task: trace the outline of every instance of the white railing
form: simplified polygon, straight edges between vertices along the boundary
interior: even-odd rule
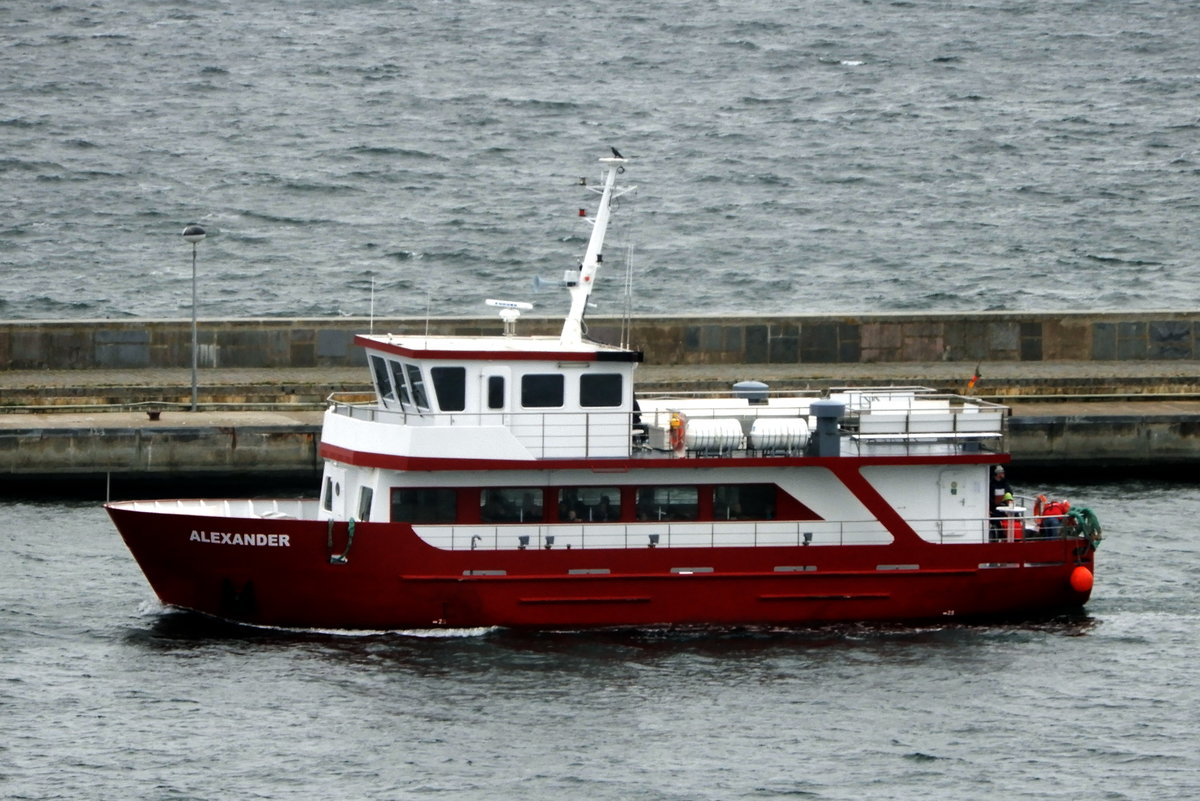
[[[670,418],[675,411],[694,419],[735,420],[748,432],[759,418],[800,417],[816,428],[808,413],[808,403],[816,396],[812,393],[779,394],[775,405],[747,405],[725,395],[683,393],[666,397],[646,396],[644,411],[632,412],[610,410],[441,412],[386,408],[377,403],[348,402],[336,394],[329,396],[331,412],[353,419],[392,425],[506,428],[534,458],[560,458],[669,453]],[[948,453],[1004,451],[1004,406],[926,391],[915,395],[880,391],[875,395],[860,390],[851,399],[840,425],[844,454],[897,455],[943,455]],[[751,453],[749,438],[745,436],[721,453]],[[703,455],[685,444],[684,456]],[[796,455],[790,449],[782,455]]]
[[[163,500],[120,502],[113,505],[130,508],[136,511],[213,517],[318,520],[319,502],[314,499],[183,499],[179,500]]]
[[[891,544],[893,539],[881,522],[872,520],[852,521],[740,521],[607,524],[492,524],[414,525],[416,532],[428,545],[445,550],[489,550],[685,548],[832,546]],[[963,520],[938,520],[908,521],[927,542],[946,545],[1007,541],[1014,542],[1037,539],[1036,529],[1024,528],[1018,537],[1014,528],[1006,528],[1007,518],[978,518]]]

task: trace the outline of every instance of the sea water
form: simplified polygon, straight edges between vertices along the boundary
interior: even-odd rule
[[[1195,485],[1128,481],[1049,488],[1101,510],[1106,535],[1097,554],[1096,590],[1084,613],[1046,621],[980,626],[687,629],[522,633],[502,629],[344,634],[223,627],[162,609],[97,502],[1,500],[0,621],[0,797],[19,799],[146,798],[529,799],[886,799],[1192,798],[1200,791],[1200,755],[1195,747],[1195,721],[1200,715],[1200,673],[1194,648],[1200,636],[1196,566],[1200,551],[1190,522],[1200,516],[1200,490]]]
[[[556,291],[534,296],[533,276],[556,280],[577,263],[590,230],[577,211],[595,201],[578,180],[599,178],[597,160],[615,146],[631,161],[623,179],[639,188],[620,203],[592,313],[621,314],[626,271],[632,276],[631,311],[645,314],[1193,308],[1198,275],[1200,135],[1200,4],[1162,0],[920,2],[713,0],[576,4],[498,0],[435,2],[215,0],[209,3],[8,0],[0,8],[0,176],[0,319],[189,317],[193,250],[179,234],[194,222],[210,233],[195,250],[200,317],[483,314],[485,297],[534,301],[539,314],[562,315],[567,300]]]

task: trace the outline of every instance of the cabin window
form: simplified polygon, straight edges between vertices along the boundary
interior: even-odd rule
[[[442,488],[392,488],[391,493],[391,520],[395,522],[430,523],[456,523],[457,513],[457,490]]]
[[[698,488],[694,486],[660,486],[656,487],[638,487],[636,501],[637,516],[639,520],[695,520],[698,512]]]
[[[716,520],[735,519],[767,520],[776,517],[776,486],[772,484],[749,484],[745,485],[716,486],[713,490],[713,513]]]
[[[369,521],[373,497],[373,489],[369,487],[361,487],[359,495],[358,516],[358,520],[364,522]]]
[[[531,374],[522,376],[522,406],[526,408],[539,408],[562,407],[564,402],[564,382],[562,374]]]
[[[389,365],[393,378],[394,386],[400,403],[406,406],[411,405],[411,402],[406,382],[404,376],[403,367],[399,361],[389,360]]]
[[[616,487],[578,487],[576,488],[563,488],[558,491],[558,520],[565,522],[612,522],[620,520],[620,490]]]
[[[580,406],[585,407],[620,407],[623,402],[623,375],[619,374],[585,374],[580,376]]]
[[[323,495],[323,501],[322,506],[325,511],[332,511],[333,505],[333,497],[334,493],[333,488],[333,479],[330,477],[326,477]]]
[[[461,367],[432,367],[431,376],[440,411],[464,411],[465,405],[466,369]]]
[[[503,409],[505,406],[505,380],[503,376],[489,376],[487,383],[487,407],[490,409]]]
[[[421,371],[417,365],[411,364],[404,364],[412,395],[413,400],[418,409],[426,410],[430,408],[428,397],[426,393],[425,386]]]
[[[370,360],[378,394],[381,399],[385,401],[393,401],[396,399],[390,374],[387,368],[386,360],[379,356],[371,355]]]
[[[481,522],[500,523],[518,523],[543,522],[543,492],[541,488],[496,488],[482,490],[480,498],[481,503],[480,516]]]

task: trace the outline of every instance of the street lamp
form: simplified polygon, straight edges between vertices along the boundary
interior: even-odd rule
[[[191,324],[192,344],[191,379],[191,411],[197,411],[198,384],[197,379],[198,351],[197,322],[197,299],[196,262],[197,246],[206,236],[206,231],[201,227],[195,224],[186,226],[182,233],[184,240],[192,244],[192,302],[191,306],[192,316]]]

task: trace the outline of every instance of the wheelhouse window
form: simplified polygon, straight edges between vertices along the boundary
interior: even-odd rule
[[[772,484],[747,484],[741,485],[717,486],[713,488],[713,514],[716,519],[740,519],[763,520],[776,518],[776,486]]]
[[[392,488],[390,497],[391,513],[391,520],[395,522],[434,523],[456,523],[457,513],[457,490],[447,488]]]
[[[580,376],[580,406],[585,407],[619,407],[623,401],[623,376],[619,374],[585,374]]]
[[[505,406],[505,377],[493,375],[488,377],[487,386],[487,409],[503,409]]]
[[[638,487],[635,502],[638,520],[695,520],[698,513],[698,488],[693,486]]]
[[[466,367],[451,367],[443,366],[432,368],[430,372],[439,408],[442,412],[451,411],[463,411],[465,407]]]
[[[395,401],[396,397],[386,360],[379,356],[371,355],[370,360],[378,394],[381,399],[385,401]]]
[[[404,366],[411,389],[413,401],[418,409],[425,410],[431,409],[426,391],[423,377],[420,369],[416,364],[406,364]]]
[[[411,406],[411,400],[405,379],[403,366],[400,362],[390,359],[388,363],[393,377],[393,382],[398,399],[403,406]]]
[[[526,408],[553,408],[562,407],[564,403],[564,380],[562,374],[530,374],[522,376],[521,399],[521,405]]]
[[[544,517],[543,492],[542,488],[496,488],[483,490],[480,495],[480,518],[482,522],[497,523],[521,523],[542,522]]]
[[[558,489],[558,520],[565,522],[612,522],[620,520],[620,489],[616,487],[578,487]]]

